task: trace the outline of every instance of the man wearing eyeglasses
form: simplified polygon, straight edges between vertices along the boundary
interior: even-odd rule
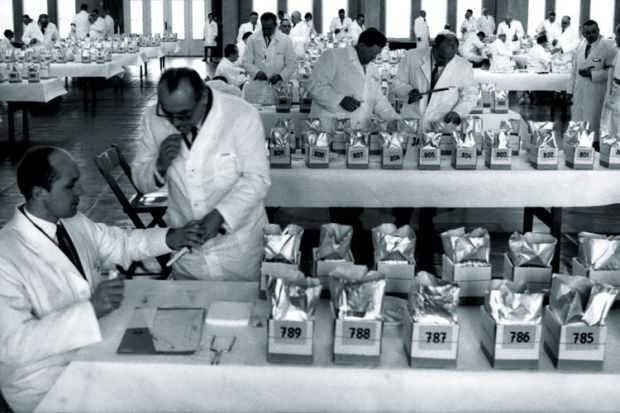
[[[167,225],[177,227],[176,223],[203,220],[207,241],[201,248],[195,248],[178,260],[173,268],[173,275],[178,279],[257,280],[262,253],[262,228],[267,222],[263,201],[270,184],[268,159],[262,123],[255,108],[239,98],[208,88],[197,72],[188,68],[176,68],[165,71],[158,84],[158,104],[145,112],[142,125],[142,135],[132,167],[133,178],[139,189],[145,192],[156,190],[167,183],[169,194],[169,203],[165,218]]]

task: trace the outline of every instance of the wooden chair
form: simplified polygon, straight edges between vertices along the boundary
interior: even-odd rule
[[[132,179],[131,170],[130,166],[124,158],[118,146],[113,144],[111,147],[99,155],[95,157],[95,163],[100,172],[121,205],[123,210],[128,216],[136,228],[140,229],[151,228],[157,226],[165,228],[167,226],[163,218],[167,208],[167,194],[161,193],[144,194],[137,188]],[[119,184],[118,180],[114,175],[114,171],[119,167],[128,179],[135,193],[131,196],[127,196]],[[162,269],[162,277],[168,276],[170,269],[164,265],[169,258],[169,254],[156,258]],[[132,276],[136,269],[139,263],[133,263],[129,269],[124,271],[127,275]],[[147,225],[139,216],[149,214],[152,220]]]

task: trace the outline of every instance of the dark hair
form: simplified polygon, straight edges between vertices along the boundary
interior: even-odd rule
[[[343,9],[339,9],[338,13],[340,14],[341,13],[345,13],[345,10]]]
[[[86,5],[88,4],[83,3],[82,5],[81,3],[80,10],[88,11],[87,10],[88,6]]]
[[[225,46],[224,52],[224,56],[227,57],[228,57],[236,53],[237,52],[237,48],[235,44],[229,44]]]
[[[32,198],[32,191],[36,185],[50,191],[53,183],[57,177],[57,173],[51,165],[49,161],[49,156],[57,149],[49,146],[41,146],[39,147],[34,147],[28,150],[20,161],[17,167],[17,184],[22,195],[28,200]]]
[[[93,13],[98,15],[99,14],[99,10],[97,9],[93,9],[92,12]]]
[[[466,13],[470,13],[473,14],[473,10],[472,9],[468,9],[467,8]]]
[[[22,21],[23,19],[27,19],[30,20],[31,19],[29,15],[28,14],[24,14],[22,17]]]
[[[261,22],[266,22],[271,21],[275,24],[277,23],[277,19],[276,15],[270,12],[266,12],[262,14],[260,18]]]
[[[278,10],[277,14],[279,18],[279,16],[284,16],[285,12],[282,10]]]
[[[445,34],[439,34],[435,37],[434,46],[435,47],[439,47],[444,41],[448,40],[453,42],[458,49],[459,43],[459,41],[457,37],[451,34]]]
[[[208,13],[208,16],[206,17],[214,17],[213,13]]]
[[[589,26],[596,25],[598,28],[598,23],[596,21],[592,20],[588,20],[584,22],[583,26],[586,27],[584,26]]]
[[[365,18],[365,15],[361,13],[357,15],[356,19],[363,18]]]
[[[313,15],[312,17],[312,13],[308,12],[304,15],[304,18],[308,18],[312,19]]]
[[[382,32],[375,28],[371,27],[361,33],[358,40],[358,43],[362,43],[368,46],[378,46],[382,48],[386,46],[387,40],[385,36]]]
[[[549,16],[556,16],[556,13],[553,11],[549,13]]]
[[[14,36],[14,32],[12,30],[6,29],[8,30],[5,30],[3,34],[7,38]]]
[[[250,16],[257,16],[258,18],[258,13],[254,11],[253,10],[250,14]]]
[[[165,85],[169,92],[174,92],[178,87],[180,83],[184,80],[189,82],[195,94],[196,102],[200,99],[206,87],[203,80],[195,70],[185,67],[180,67],[178,68],[174,68],[168,69],[162,74],[158,83],[158,87],[161,85]]]
[[[542,44],[548,42],[547,36],[545,34],[541,34],[543,35],[538,36],[537,40],[537,44]]]
[[[247,31],[249,32],[245,32],[242,37],[242,40],[244,40],[251,36],[254,33]]]
[[[483,40],[486,36],[486,33],[483,31],[479,31],[477,34],[477,36],[482,36]]]
[[[222,82],[228,83],[227,78],[223,76],[219,75],[220,76],[216,76],[211,79],[212,81],[219,80],[224,81]]]

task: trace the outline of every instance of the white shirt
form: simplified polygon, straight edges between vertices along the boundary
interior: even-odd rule
[[[420,16],[414,20],[414,30],[416,38],[417,45],[415,46],[418,48],[423,48],[428,47],[430,43],[429,36],[429,30],[427,22],[424,17]]]
[[[519,48],[521,39],[525,33],[522,26],[521,22],[513,19],[509,27],[505,21],[500,22],[497,28],[497,35],[506,34],[506,43],[510,46],[510,50],[516,50]],[[517,41],[513,41],[515,34],[518,40]]]
[[[350,24],[349,29],[349,34],[352,40],[353,44],[356,44],[362,32],[366,30],[365,25],[360,26],[357,21],[354,21]]]
[[[551,54],[544,49],[540,44],[536,44],[528,51],[527,58],[528,69],[532,71],[545,71],[549,69],[551,61]]]
[[[242,66],[244,56],[246,48],[246,43],[243,41],[238,41],[236,45],[238,50],[239,56],[239,57],[235,63],[236,66]]]
[[[84,39],[89,32],[90,32],[90,28],[91,24],[88,18],[90,14],[86,11],[82,10],[73,17],[72,21],[76,26],[77,39]]]
[[[565,30],[563,32],[561,28],[557,38],[558,41],[556,47],[563,50],[561,51],[566,54],[574,52],[578,46],[580,41],[580,37],[578,32],[570,26]]]
[[[498,38],[492,42],[489,46],[489,50],[494,58],[498,56],[511,57],[512,53],[509,46],[504,42]]]
[[[545,33],[549,44],[552,44],[553,40],[557,39],[562,30],[560,23],[557,20],[552,23],[549,19],[545,19],[537,28],[536,31],[537,34]]]
[[[33,22],[28,25],[22,37],[22,42],[27,45],[35,38],[38,42],[46,45],[50,45],[60,38],[58,31],[54,23],[50,22],[45,30],[45,34],[43,34],[41,27]]]
[[[105,34],[105,37],[112,37],[114,34],[114,19],[108,14],[107,14],[104,19],[106,26],[107,30]]]
[[[104,40],[107,31],[107,27],[104,19],[99,16],[95,22],[90,26],[89,36],[91,40]]]
[[[227,83],[220,79],[212,80],[206,82],[207,86],[214,90],[216,90],[236,96],[241,98],[242,93],[239,87],[234,86]]]
[[[474,35],[476,34],[477,26],[477,19],[472,16],[468,19],[464,19],[463,23],[462,21],[460,28],[461,28],[461,33],[463,28],[467,31],[463,34],[463,39],[467,39],[470,35]]]
[[[45,233],[48,237],[57,242],[58,241],[56,236],[57,228],[57,224],[48,221],[37,217],[31,214],[24,206],[23,211],[27,218],[29,219]]]
[[[289,37],[291,38],[295,52],[298,57],[303,57],[305,54],[305,45],[310,37],[311,31],[311,27],[304,21],[300,21],[292,28]]]
[[[477,26],[479,31],[483,31],[487,37],[493,35],[496,27],[494,18],[490,15],[485,16],[484,14],[477,19]]]
[[[261,24],[258,22],[253,26],[251,22],[247,22],[240,25],[238,33],[237,40],[238,42],[242,41],[243,35],[248,32],[252,32],[253,33],[261,29]]]
[[[216,47],[216,38],[218,35],[218,27],[215,21],[208,22],[207,20],[203,29],[204,47]]]
[[[247,80],[247,77],[240,72],[240,68],[238,67],[226,57],[223,57],[219,63],[217,67],[215,72],[215,76],[222,76],[226,78],[229,85],[232,85],[238,87],[242,86]]]
[[[461,49],[463,57],[470,61],[475,62],[479,62],[487,58],[486,49],[486,45],[476,36],[468,36],[463,43]]]
[[[336,30],[341,30],[348,31],[348,29],[352,21],[350,18],[345,16],[345,18],[341,21],[340,17],[335,17],[331,22],[328,30],[335,33]]]
[[[268,78],[276,74],[280,75],[284,81],[288,81],[297,68],[297,60],[291,39],[288,36],[277,30],[272,36],[268,47],[262,31],[262,29],[248,38],[244,58],[243,66],[249,75],[250,79],[254,79],[255,75],[260,71],[264,72]]]

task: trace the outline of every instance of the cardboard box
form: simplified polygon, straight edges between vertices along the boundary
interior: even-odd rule
[[[545,350],[557,368],[602,370],[603,366],[607,335],[607,325],[589,326],[582,322],[577,322],[563,325],[548,305],[545,309],[543,320],[544,330],[544,346]]]
[[[504,98],[500,98],[497,96],[493,95],[492,97],[491,106],[491,112],[494,113],[508,113],[509,109],[508,95]]]
[[[607,144],[602,144],[600,148],[600,160],[599,158],[600,165],[610,169],[620,169],[620,148],[613,148]]]
[[[490,169],[507,170],[511,169],[512,161],[512,153],[511,149],[497,148],[487,147],[485,154],[485,165]]]
[[[460,287],[459,297],[483,297],[485,294],[491,279],[492,271],[492,266],[475,267],[471,267],[456,265],[444,254],[442,257],[442,279],[457,283]]]
[[[330,149],[326,145],[325,147],[315,146],[306,147],[305,154],[305,163],[308,168],[329,168]]]
[[[312,98],[308,97],[304,98],[305,97],[300,97],[300,113],[310,113],[311,108],[312,104]]]
[[[536,293],[545,292],[548,294],[551,284],[552,272],[552,267],[515,267],[507,253],[504,254],[503,278],[510,281],[527,283],[526,284],[530,292]]]
[[[314,330],[314,320],[306,321],[278,321],[270,318],[268,324],[268,332],[267,361],[271,363],[308,364],[313,364]]]
[[[455,169],[468,169],[474,170],[477,166],[477,148],[455,148],[452,152],[452,157],[451,161],[452,165]]]
[[[484,111],[484,100],[482,97],[478,99],[475,107],[474,107],[470,113],[473,114],[482,114]]]
[[[385,290],[386,293],[391,292],[409,294],[411,290],[415,273],[415,263],[410,263],[406,261],[380,261],[375,263],[375,269],[380,273],[384,274],[386,283]]]
[[[441,155],[451,155],[455,147],[454,139],[451,133],[443,133],[441,139],[440,138],[439,148],[441,152]]]
[[[593,169],[594,163],[594,148],[581,148],[568,145],[564,147],[565,161],[565,165],[573,169],[584,170],[589,170]]]
[[[606,270],[593,270],[586,268],[584,264],[583,265],[577,257],[573,257],[572,262],[572,274],[575,275],[586,276],[590,278],[595,281],[604,283],[609,284],[613,286],[620,287],[620,271]],[[620,296],[616,296],[616,301],[620,300]]]
[[[389,148],[381,147],[381,165],[382,169],[403,169],[404,161],[404,156],[402,148]]]
[[[503,369],[537,369],[539,364],[540,354],[540,344],[542,333],[542,324],[503,325],[497,324],[488,312],[481,305],[481,349],[493,367]]]
[[[283,146],[279,147],[269,147],[269,152],[270,168],[291,168],[291,150],[290,146]]]
[[[336,153],[345,154],[348,143],[348,142],[345,138],[345,133],[343,132],[334,132],[332,141],[331,146],[331,150]]]
[[[510,134],[509,137],[509,144],[512,151],[512,155],[514,156],[518,156],[519,154],[520,149],[521,145],[521,139],[520,135],[516,134]]]
[[[259,285],[259,298],[266,299],[266,292],[267,288],[268,276],[270,273],[274,273],[291,270],[299,270],[299,264],[301,261],[301,252],[298,251],[296,256],[295,263],[270,262],[266,261],[261,262]]]
[[[410,313],[408,308],[403,308],[402,312],[403,328],[403,342],[408,361],[411,367],[425,368],[456,368],[457,364],[459,331],[459,324],[425,324],[415,323]]]
[[[282,95],[276,97],[276,113],[290,113],[291,107],[291,97]]]
[[[554,170],[558,168],[559,161],[558,148],[543,148],[532,146],[530,148],[529,159],[530,163],[535,169],[542,170]]]
[[[383,326],[382,321],[354,319],[346,320],[336,318],[335,310],[332,305],[333,329],[333,360],[334,364],[343,365],[378,365],[380,361],[381,351],[382,328]]]
[[[381,138],[380,137],[379,133],[374,132],[369,134],[369,153],[372,155],[377,155],[382,153],[382,145],[383,143]]]
[[[424,148],[420,147],[419,150],[418,169],[423,170],[439,170],[441,165],[441,151],[438,149],[428,148]]]
[[[318,248],[313,248],[312,252],[313,254],[313,276],[320,279],[323,289],[329,289],[328,279],[329,277],[329,273],[338,267],[343,266],[354,266],[354,259],[350,250],[346,260],[320,260],[318,257]]]
[[[369,169],[369,147],[355,147],[347,145],[346,151],[347,155],[346,166],[351,169]]]

